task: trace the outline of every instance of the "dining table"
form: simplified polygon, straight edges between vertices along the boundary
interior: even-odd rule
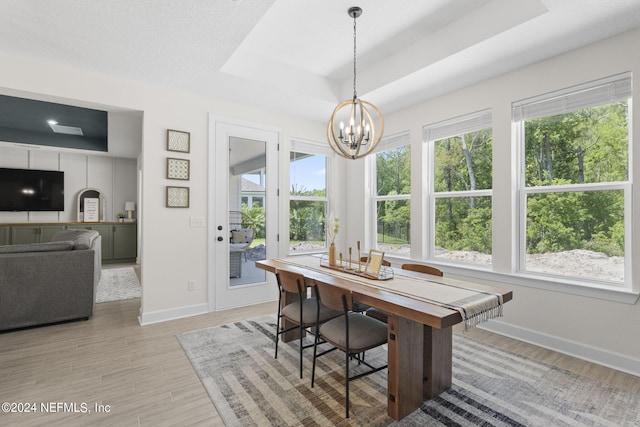
[[[512,291],[491,285],[465,280],[437,276],[389,267],[383,267],[384,273],[377,276],[365,274],[363,264],[350,262],[329,266],[326,256],[300,255],[256,261],[256,266],[268,272],[274,273],[280,269],[302,274],[309,285],[320,282],[350,290],[355,302],[378,309],[387,315],[388,335],[387,407],[388,415],[397,421],[420,407],[423,401],[432,399],[452,387],[453,352],[453,326],[463,323],[463,331],[480,323],[502,315],[502,306],[513,298]],[[281,336],[284,342],[298,338],[295,331]],[[282,304],[292,303],[283,298]]]

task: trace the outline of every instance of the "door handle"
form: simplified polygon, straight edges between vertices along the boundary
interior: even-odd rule
[[[218,236],[217,239],[219,241],[223,241],[223,237],[222,236]]]

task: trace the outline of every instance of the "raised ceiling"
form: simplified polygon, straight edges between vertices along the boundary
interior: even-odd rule
[[[640,26],[640,2],[636,0],[370,0],[360,2],[340,0],[55,0],[1,0],[0,5],[0,50],[37,57],[44,60],[254,105],[325,122],[337,102],[352,96],[352,21],[346,10],[355,4],[365,10],[358,21],[358,95],[377,105],[384,112],[391,112],[444,93]]]
[[[15,97],[0,95],[0,141],[88,150],[108,152],[108,113],[104,111]]]

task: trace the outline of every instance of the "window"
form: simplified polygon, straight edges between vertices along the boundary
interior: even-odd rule
[[[327,192],[327,179],[326,175],[328,159],[326,154],[319,154],[325,151],[324,147],[315,146],[311,143],[305,143],[294,140],[290,154],[290,192],[289,196],[290,206],[289,247],[290,253],[295,253],[318,250],[326,248],[326,232],[325,227],[328,201]]]
[[[477,113],[424,127],[424,140],[430,144],[429,151],[433,160],[430,197],[430,236],[431,256],[437,259],[478,264],[491,264],[492,243],[492,144],[491,113],[487,111]]]
[[[620,286],[626,283],[625,271],[629,242],[629,210],[631,191],[629,168],[631,81],[630,75],[621,75],[587,84],[571,89],[516,103],[513,107],[513,118],[521,147],[520,200],[520,271],[583,279]]]
[[[409,257],[410,253],[410,208],[411,178],[409,134],[384,139],[381,143],[382,151],[377,151],[375,159],[375,177],[374,204],[376,211],[376,248],[386,253]]]

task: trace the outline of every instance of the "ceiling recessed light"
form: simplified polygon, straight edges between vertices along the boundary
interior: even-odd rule
[[[59,123],[55,120],[47,120],[47,123],[50,125],[56,125]]]
[[[50,127],[54,133],[64,134],[71,135],[83,136],[83,132],[81,128],[72,126],[67,126],[55,124],[49,124]]]

